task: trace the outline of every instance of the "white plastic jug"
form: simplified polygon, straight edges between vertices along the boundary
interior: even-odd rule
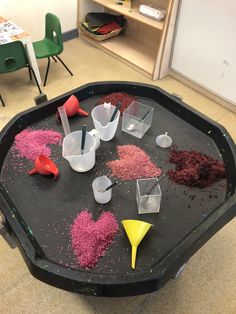
[[[93,121],[95,127],[101,140],[106,141],[110,141],[115,135],[117,128],[120,116],[120,111],[118,110],[117,114],[112,122],[109,122],[116,107],[112,105],[109,103],[104,103],[106,104],[99,105],[94,108],[91,113],[91,114]]]
[[[86,133],[85,147],[82,153],[81,149],[82,131],[78,131],[72,132],[66,136],[64,138],[62,145],[62,156],[69,162],[72,169],[78,172],[85,172],[93,168],[95,164],[95,153],[96,149],[100,146],[100,140],[98,136],[98,132],[94,129]]]

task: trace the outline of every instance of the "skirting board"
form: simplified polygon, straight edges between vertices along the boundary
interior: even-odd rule
[[[78,31],[78,29],[76,28],[74,29],[73,29],[69,31],[65,32],[62,34],[63,42],[73,39],[79,36]]]
[[[207,97],[216,102],[222,106],[235,113],[236,113],[236,104],[227,100],[217,95],[203,87],[190,80],[178,73],[172,70],[169,70],[168,75],[178,80],[188,86]]]

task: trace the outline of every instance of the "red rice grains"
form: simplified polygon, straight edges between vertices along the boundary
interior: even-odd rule
[[[117,231],[119,229],[117,221],[114,215],[110,212],[103,212],[99,218],[96,222],[92,219],[92,213],[88,212],[88,210],[82,210],[75,219],[71,227],[71,231],[72,247],[75,255],[79,263],[82,268],[93,268],[98,263],[98,259],[102,256],[104,256],[109,244],[111,244]]]
[[[223,162],[216,160],[211,157],[195,151],[179,151],[172,149],[170,157],[169,162],[176,164],[175,170],[169,170],[168,174],[171,180],[177,183],[187,185],[185,186],[203,188],[207,187],[223,178],[227,178],[227,174]]]
[[[135,145],[121,145],[117,146],[117,150],[119,158],[120,159],[116,160],[110,161],[106,163],[107,167],[111,170],[113,176],[121,179],[122,180],[133,180],[141,178],[148,178],[160,176],[162,172],[162,170],[156,166],[153,162],[151,162],[150,158],[142,149]]]
[[[99,101],[99,104],[103,104],[104,102],[109,103],[110,103],[115,106],[116,106],[119,101],[121,103],[121,107],[120,110],[122,114],[126,108],[135,100],[135,97],[126,93],[122,92],[115,92],[113,93],[112,93],[102,97]]]

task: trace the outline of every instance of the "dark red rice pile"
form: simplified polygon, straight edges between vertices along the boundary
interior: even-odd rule
[[[170,179],[177,183],[185,185],[191,187],[197,187],[202,188],[207,187],[221,179],[226,178],[227,174],[223,163],[211,157],[195,151],[182,151],[172,150],[169,162],[176,164],[175,170],[169,170],[168,173]]]
[[[126,93],[122,92],[116,92],[109,94],[105,96],[104,96],[100,99],[98,104],[103,104],[104,102],[109,103],[110,103],[115,106],[119,101],[122,104],[120,110],[122,114],[126,108],[135,100],[135,97]]]

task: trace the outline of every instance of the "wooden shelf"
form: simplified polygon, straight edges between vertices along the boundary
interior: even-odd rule
[[[109,2],[106,0],[93,0],[93,2],[94,2],[103,6],[103,7],[111,10],[121,14],[127,17],[135,20],[140,22],[141,23],[148,25],[155,28],[159,30],[163,30],[164,24],[164,20],[163,22],[159,22],[147,17],[146,17],[139,13],[139,5],[135,4],[136,3],[132,4],[132,9],[128,9],[119,5],[113,4]]]
[[[127,64],[131,64],[137,69],[147,76],[152,77],[153,72],[154,68],[154,64],[156,59],[156,51],[155,51],[149,47],[145,46],[138,42],[124,35],[120,35],[101,42],[98,42],[82,33],[80,33],[80,37],[110,54],[114,57]]]
[[[109,54],[118,60],[130,66],[134,69],[153,80],[161,78],[168,74],[170,54],[175,22],[179,0],[158,0],[160,7],[166,10],[165,20],[162,23],[142,15],[139,12],[139,4],[156,4],[156,0],[136,0],[132,1],[132,9],[127,8],[116,4],[110,0],[78,0],[78,26],[80,37],[105,52]],[[113,14],[117,13],[124,16],[127,21],[123,31],[118,36],[102,41],[96,41],[80,30],[80,24],[84,22],[89,12],[105,12]]]

